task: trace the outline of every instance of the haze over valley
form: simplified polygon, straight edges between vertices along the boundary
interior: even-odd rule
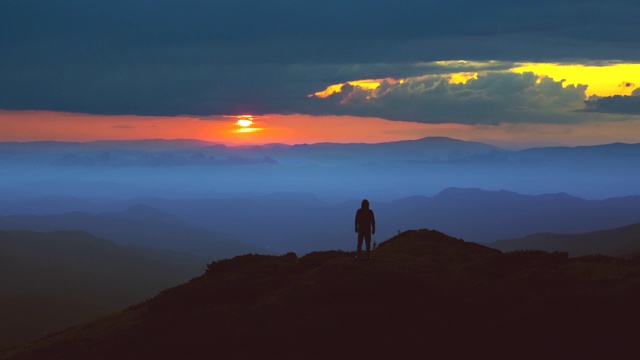
[[[381,241],[407,229],[433,228],[465,240],[483,243],[541,233],[582,233],[619,227],[640,222],[640,169],[634,163],[640,156],[640,144],[613,144],[596,146],[537,148],[515,151],[484,144],[444,138],[426,138],[420,140],[373,144],[343,144],[275,145],[231,147],[190,140],[105,141],[85,143],[34,142],[20,143],[0,143],[3,174],[2,200],[0,204],[0,229],[42,231],[80,230],[127,245],[154,247],[216,258],[222,258],[244,253],[306,253],[316,250],[351,249],[353,213],[362,198],[370,199],[379,219],[377,239]]]
[[[367,197],[377,200],[388,201],[415,195],[434,195],[447,187],[478,188],[489,190],[506,190],[526,194],[565,193],[590,199],[600,199],[639,194],[640,186],[635,180],[640,170],[632,164],[640,153],[640,145],[619,143],[598,146],[535,148],[518,151],[511,151],[488,145],[445,138],[427,138],[419,140],[374,144],[346,144],[274,145],[231,147],[194,141],[145,141],[70,143],[46,142],[0,144],[0,161],[3,173],[1,194],[5,200],[24,200],[55,196],[97,199],[103,201],[144,197],[174,198],[179,197],[223,197],[265,195],[275,192],[299,192],[310,193],[330,201]]]

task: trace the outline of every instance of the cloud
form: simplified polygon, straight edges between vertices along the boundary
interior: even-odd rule
[[[342,91],[325,99],[315,98],[317,105],[315,110],[325,115],[329,110],[334,114],[345,114],[363,116],[374,116],[394,120],[404,120],[429,123],[498,124],[504,122],[559,123],[575,120],[574,111],[584,107],[586,85],[563,85],[564,81],[556,81],[548,77],[541,78],[530,72],[521,74],[505,72],[487,72],[469,80],[465,83],[450,83],[450,77],[439,75],[420,77],[394,83],[384,82],[375,90],[347,84],[343,86]]]
[[[585,111],[589,112],[632,115],[640,115],[640,88],[637,88],[633,91],[631,96],[626,96],[618,95],[607,97],[596,97],[585,101],[586,107]]]
[[[309,109],[309,113],[322,112],[305,96],[330,85],[357,79],[403,78],[447,73],[454,64],[438,65],[439,60],[466,59],[477,61],[460,65],[470,71],[498,71],[517,61],[573,61],[596,62],[612,59],[635,61],[640,58],[640,47],[636,46],[640,31],[636,14],[640,13],[640,2],[629,0],[562,1],[550,3],[531,0],[506,2],[497,0],[481,1],[471,0],[429,1],[422,0],[361,2],[354,0],[278,0],[214,1],[192,0],[154,0],[70,1],[22,0],[0,2],[0,49],[0,108],[13,110],[40,109],[101,114],[171,115],[217,115],[239,113],[287,113]],[[490,103],[501,104],[500,98],[474,108],[488,113]],[[450,87],[451,99],[463,98],[457,87]],[[411,95],[422,100],[437,93],[424,92],[417,96],[414,88]],[[394,89],[385,100],[393,98],[408,89]],[[401,108],[398,115],[388,114],[389,118],[410,118]],[[478,95],[478,89],[464,88],[468,92]],[[465,107],[476,100],[465,97]],[[451,119],[472,115],[463,112]]]

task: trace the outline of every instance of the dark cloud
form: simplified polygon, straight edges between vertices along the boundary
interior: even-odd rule
[[[590,112],[635,115],[640,115],[640,88],[638,88],[633,91],[631,96],[624,96],[618,95],[607,97],[601,97],[585,101],[586,107],[585,111]]]
[[[315,108],[305,108],[305,112],[331,113],[345,115],[373,116],[395,120],[405,120],[430,123],[443,123],[450,122],[476,124],[480,123],[495,124],[506,122],[535,122],[560,123],[575,120],[571,112],[584,107],[586,85],[563,86],[563,81],[556,81],[547,77],[540,79],[532,73],[521,74],[500,72],[488,72],[464,83],[452,84],[446,76],[431,76],[409,80],[403,83],[384,83],[375,90],[369,90],[356,86],[345,85],[342,92],[333,95],[326,99],[315,98],[316,104]]]
[[[558,61],[563,60],[598,61],[612,59],[636,61],[640,58],[640,47],[636,46],[640,31],[636,16],[640,11],[640,2],[618,0],[566,0],[549,3],[537,1],[415,0],[396,1],[314,0],[181,0],[106,0],[74,1],[26,0],[0,1],[0,109],[43,109],[111,114],[171,115],[185,114],[204,115],[250,112],[258,113],[299,111],[308,108],[318,111],[305,96],[333,84],[363,78],[410,77],[447,72],[432,61],[457,59],[502,61],[489,65],[478,65],[486,70],[497,70],[515,61]]]

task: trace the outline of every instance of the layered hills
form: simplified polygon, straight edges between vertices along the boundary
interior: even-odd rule
[[[527,250],[561,251],[568,252],[571,256],[594,255],[602,255],[619,256],[628,255],[640,252],[640,223],[612,229],[576,234],[538,233],[515,239],[502,240],[487,244],[502,251]]]
[[[77,229],[124,244],[159,247],[206,256],[211,260],[249,253],[284,253],[290,251],[302,254],[312,251],[336,249],[351,250],[353,246],[353,218],[361,200],[329,202],[310,193],[279,192],[263,195],[214,198],[140,198],[103,203],[75,198],[48,198],[9,203],[12,208],[31,215],[12,215],[0,216],[0,229],[42,231]],[[514,239],[538,233],[580,234],[625,226],[640,222],[640,196],[630,196],[600,200],[589,200],[564,193],[529,195],[505,191],[491,191],[469,188],[447,188],[432,196],[417,195],[388,202],[377,201],[375,197],[369,198],[380,224],[375,239],[387,239],[403,230],[421,228],[436,228],[455,237],[474,242],[489,243],[502,239]],[[579,254],[602,253],[600,248],[595,247]],[[560,250],[574,253],[570,248],[535,248],[533,249]],[[99,211],[100,207],[111,208],[107,211]]]
[[[395,235],[400,231],[425,227],[438,229],[455,237],[474,242],[491,242],[501,239],[514,238],[540,232],[567,233],[580,233],[623,226],[640,221],[640,195],[600,200],[588,200],[563,193],[536,195],[520,194],[508,191],[490,191],[478,189],[448,188],[433,196],[414,196],[383,203],[369,197],[377,218],[381,220],[376,239],[385,239]],[[345,250],[353,248],[353,220],[356,209],[360,207],[360,199],[330,204],[310,194],[277,193],[266,196],[224,199],[203,198],[199,199],[178,199],[144,198],[136,201],[172,214],[194,225],[265,248],[277,253],[292,251],[300,254],[315,250],[341,249]]]
[[[48,333],[98,317],[123,308],[152,296],[162,289],[181,283],[200,273],[207,266],[203,258],[163,250],[125,246],[79,231],[61,231],[46,233],[27,231],[0,231],[0,331],[0,347],[35,339]]]
[[[210,195],[246,194],[254,192],[265,193],[280,191],[310,192],[344,200],[353,197],[375,197],[386,201],[416,194],[433,194],[447,187],[502,189],[523,193],[542,193],[565,192],[588,198],[605,198],[640,193],[640,187],[635,180],[640,174],[636,165],[640,152],[640,144],[613,144],[579,147],[555,147],[509,150],[481,143],[440,137],[431,137],[417,140],[372,144],[346,144],[328,143],[291,145],[231,146],[188,140],[172,140],[109,141],[85,143],[34,142],[18,143],[0,143],[0,165],[4,171],[0,196],[10,200],[49,196],[119,198],[149,197],[200,198]]]
[[[205,273],[122,312],[47,337],[24,347],[4,350],[2,357],[8,359],[80,359],[147,358],[164,359],[187,358],[276,358],[280,359],[474,357],[511,358],[580,358],[631,358],[638,354],[634,329],[640,319],[640,260],[600,256],[569,258],[567,253],[533,251],[506,253],[477,244],[465,242],[433,230],[405,231],[380,244],[371,260],[355,260],[352,253],[337,251],[314,252],[301,257],[291,253],[280,256],[246,255],[210,263]]]
[[[161,248],[219,259],[252,252],[267,252],[263,249],[236,241],[227,237],[216,234],[194,225],[190,225],[185,221],[173,215],[142,204],[136,204],[122,211],[91,213],[75,211],[61,214],[41,215],[14,215],[0,216],[0,229],[42,231],[79,230],[123,244],[136,246]]]

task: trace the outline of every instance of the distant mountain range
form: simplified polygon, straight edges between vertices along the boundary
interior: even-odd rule
[[[637,283],[640,261],[601,257],[568,258],[567,253],[548,253],[537,251],[507,253],[472,243],[464,242],[435,231],[406,231],[381,244],[373,253],[373,260],[353,260],[353,254],[338,251],[316,252],[300,257],[290,253],[280,256],[246,255],[211,263],[204,274],[112,316],[66,330],[25,346],[0,352],[3,359],[111,359],[129,357],[150,359],[205,358],[342,359],[468,358],[489,354],[493,358],[634,358],[638,355],[637,336],[633,329],[640,321],[640,289]]]
[[[17,154],[25,152],[61,152],[95,150],[107,151],[110,150],[134,150],[157,151],[166,151],[180,149],[200,148],[204,147],[213,146],[219,144],[199,140],[189,139],[176,139],[172,140],[156,139],[145,139],[141,140],[107,140],[87,142],[71,142],[49,141],[19,142],[0,142],[0,153],[7,154]]]
[[[390,203],[384,214],[402,229],[426,226],[436,228],[466,240],[478,242],[490,242],[495,240],[527,235],[538,232],[556,232],[560,233],[593,231],[627,225],[640,221],[640,196],[634,196],[596,200],[587,200],[563,193],[538,195],[526,195],[505,191],[486,191],[478,189],[465,189],[449,188],[430,198],[424,197],[415,197]]]
[[[528,250],[559,251],[568,252],[571,256],[594,255],[598,254],[614,256],[618,256],[629,255],[640,252],[640,223],[608,230],[597,231],[580,234],[566,234],[538,233],[515,239],[497,241],[487,245],[503,251]]]
[[[47,141],[31,142],[0,142],[0,160],[8,161],[12,158],[29,157],[35,159],[41,155],[44,162],[53,159],[52,164],[65,165],[79,165],[92,164],[98,166],[146,165],[157,166],[224,164],[224,160],[259,160],[268,158],[275,162],[308,161],[321,162],[356,161],[365,160],[377,162],[393,161],[433,163],[469,161],[488,162],[561,162],[578,159],[619,158],[623,160],[640,156],[640,144],[615,143],[602,145],[569,147],[556,146],[521,150],[509,150],[478,142],[458,140],[444,137],[428,137],[421,139],[369,144],[363,143],[324,143],[291,145],[279,144],[240,146],[228,146],[221,144],[189,139],[171,140],[159,140],[97,141],[84,143]]]
[[[497,147],[476,142],[463,141],[444,137],[430,137],[422,139],[372,144],[364,144],[360,143],[352,144],[325,143],[284,146],[258,146],[242,149],[243,153],[254,156],[261,155],[267,155],[279,161],[310,161],[328,163],[339,161],[359,162],[363,161],[372,163],[387,162],[427,163],[456,162],[483,156],[502,154],[506,151]]]
[[[248,253],[285,253],[291,251],[301,254],[313,251],[334,249],[351,250],[355,245],[355,235],[353,227],[355,212],[360,206],[360,199],[329,204],[310,193],[280,193],[223,199],[209,198],[179,199],[142,198],[99,205],[92,203],[74,202],[65,198],[26,202],[14,206],[23,210],[52,212],[56,208],[68,210],[70,205],[76,203],[78,209],[95,209],[101,206],[126,209],[118,211],[91,213],[82,211],[51,215],[22,215],[0,216],[0,229],[47,231],[70,229],[82,230],[120,243],[159,247],[208,256],[210,260]],[[588,200],[565,194],[526,195],[505,191],[491,191],[472,189],[448,188],[431,197],[413,196],[389,202],[371,201],[378,223],[374,241],[381,242],[406,229],[429,227],[441,230],[468,241],[486,243],[538,233],[582,233],[614,228],[640,222],[640,195],[600,200]]]
[[[377,219],[377,232],[373,239],[380,242],[406,229],[426,227],[435,228],[466,240],[483,243],[540,232],[586,232],[622,226],[640,221],[640,196],[635,196],[602,200],[586,200],[565,194],[525,195],[504,191],[491,191],[449,188],[432,197],[416,196],[389,202],[371,202]],[[181,217],[194,224],[222,234],[233,235],[240,240],[281,253],[292,251],[299,253],[334,249],[351,250],[355,245],[353,222],[355,212],[360,206],[359,200],[327,204],[308,194],[275,194],[268,197],[239,198],[235,199],[139,199],[135,200]],[[252,226],[242,226],[248,223]]]
[[[602,198],[640,194],[640,184],[633,180],[640,177],[640,168],[636,166],[640,155],[640,144],[612,144],[593,146],[535,148],[517,151],[504,149],[486,144],[438,137],[374,144],[347,144],[327,143],[294,145],[272,144],[257,146],[228,146],[192,140],[105,141],[84,143],[33,142],[21,143],[0,143],[0,165],[3,170],[0,195],[6,199],[58,196],[131,198],[136,197],[201,197],[207,194],[263,194],[280,191],[289,192],[308,192],[327,197],[346,199],[356,196],[390,200],[417,194],[433,194],[447,187],[501,189],[522,193],[549,193],[564,192],[591,198]]]
[[[473,142],[468,142],[447,138],[436,137],[417,140],[403,141],[374,144],[350,144],[328,143],[293,145],[276,144],[249,146],[228,146],[193,140],[149,140],[127,141],[101,141],[84,143],[50,142],[0,143],[0,160],[20,160],[58,166],[103,166],[107,167],[130,166],[176,166],[247,165],[265,163],[287,163],[296,162],[309,163],[344,162],[428,162],[455,162],[483,155],[495,155],[507,152],[494,146]]]
[[[72,212],[54,215],[18,215],[0,216],[0,229],[9,230],[51,231],[66,230],[82,230],[118,243],[146,247],[160,248],[189,253],[205,257],[211,260],[231,257],[236,255],[248,253],[266,253],[267,251],[256,246],[241,243],[189,224],[185,221],[175,216],[145,205],[139,205],[128,207],[125,211],[96,213]]]
[[[0,346],[16,344],[104,315],[145,299],[165,288],[183,282],[200,273],[205,267],[208,259],[155,249],[144,249],[122,245],[79,231],[62,231],[46,233],[26,231],[0,231],[0,319]]]

